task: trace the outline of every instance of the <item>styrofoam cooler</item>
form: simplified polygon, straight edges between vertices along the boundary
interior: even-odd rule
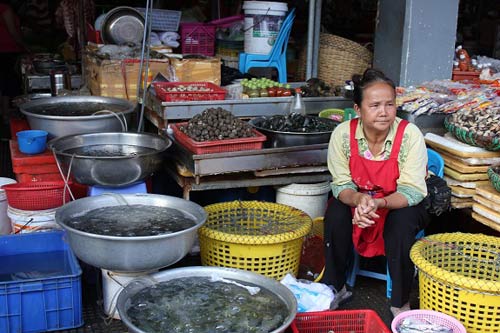
[[[330,182],[321,182],[323,183],[305,184],[292,184],[276,188],[276,203],[285,204],[299,209],[305,212],[313,219],[319,217],[323,217],[327,207],[328,195],[331,189]]]
[[[6,197],[5,191],[0,188],[0,235],[9,234],[10,234],[12,230],[11,226],[11,222],[8,215],[7,214],[8,205]],[[16,180],[8,178],[2,177],[0,177],[0,186],[9,184],[16,183]]]

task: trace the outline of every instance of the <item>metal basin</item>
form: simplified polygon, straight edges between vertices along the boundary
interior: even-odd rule
[[[123,99],[98,96],[65,96],[32,100],[19,106],[20,110],[27,118],[31,129],[46,130],[51,138],[84,133],[103,132],[126,131],[126,125],[130,123],[131,115],[135,108],[135,104]]]
[[[267,137],[267,141],[263,144],[267,148],[273,148],[297,146],[309,145],[313,144],[328,143],[333,130],[329,131],[309,133],[297,132],[288,132],[271,130],[261,127],[262,122],[267,118],[262,116],[254,118],[249,121],[250,124]],[[325,118],[318,118],[319,121],[335,126],[339,123],[333,120]]]
[[[267,289],[283,301],[288,306],[289,314],[280,327],[269,333],[275,333],[284,332],[294,319],[297,311],[297,303],[295,297],[291,291],[286,287],[277,281],[259,274],[247,271],[236,269],[216,267],[186,267],[167,270],[153,274],[148,278],[137,279],[130,282],[121,292],[118,297],[117,306],[120,317],[123,322],[128,328],[129,332],[138,333],[146,333],[136,326],[132,324],[127,314],[128,307],[130,306],[130,298],[143,289],[154,285],[155,283],[190,277],[209,277],[216,275],[226,279],[235,280],[243,284],[248,283]]]
[[[53,139],[48,142],[48,147],[53,150],[66,176],[71,165],[71,174],[76,182],[87,185],[111,186],[116,187],[129,185],[142,181],[159,169],[164,158],[166,150],[171,146],[172,142],[167,138],[152,133],[138,133],[109,132],[105,133],[92,133],[67,136]]]
[[[129,43],[137,45],[141,44],[144,32],[144,17],[139,11],[131,7],[123,6],[116,7],[108,12],[102,21],[101,36],[105,44],[115,44],[120,45]]]
[[[175,263],[184,257],[192,247],[195,241],[197,229],[205,223],[207,215],[204,209],[196,203],[175,197],[151,194],[115,194],[111,193],[79,199],[64,205],[56,211],[55,218],[57,223],[65,230],[68,242],[77,257],[92,266],[118,272],[128,273],[133,272],[141,272],[166,267]],[[151,236],[127,237],[107,236],[84,232],[67,226],[66,221],[73,217],[98,208],[122,205],[126,202],[132,204],[174,208],[191,216],[196,223],[193,227],[174,233]]]

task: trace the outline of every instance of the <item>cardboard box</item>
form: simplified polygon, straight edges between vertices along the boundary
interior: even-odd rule
[[[85,78],[89,89],[92,95],[122,98],[136,102],[138,80],[140,63],[140,59],[114,59],[116,60],[102,59],[96,55],[99,47],[95,44],[89,43],[84,53],[83,59],[85,70]],[[216,57],[180,59],[173,57],[166,57],[162,58],[151,58],[149,64],[148,83],[159,73],[172,82],[210,82],[220,86],[221,82],[221,59]]]
[[[171,75],[175,76],[170,81],[187,82],[210,82],[220,86],[221,82],[221,59],[217,57],[209,57],[207,58],[197,58],[183,59],[171,58],[171,68],[172,70]]]
[[[90,90],[92,95],[122,98],[127,99],[136,102],[138,77],[139,75],[140,59],[108,60],[103,60],[91,54],[86,54],[84,58],[85,63],[86,81]],[[168,77],[169,73],[169,59],[150,59],[148,74],[148,83],[158,72]]]

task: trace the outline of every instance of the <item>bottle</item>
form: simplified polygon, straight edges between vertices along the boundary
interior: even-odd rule
[[[290,108],[289,114],[296,113],[297,113],[301,114],[305,116],[306,114],[306,108],[302,98],[301,90],[302,89],[298,88],[295,91],[295,95]]]

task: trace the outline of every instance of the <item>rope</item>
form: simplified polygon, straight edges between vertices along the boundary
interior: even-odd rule
[[[122,128],[122,132],[127,132],[128,130],[128,128],[126,118],[124,114],[122,113],[118,114],[110,110],[101,110],[93,113],[92,116],[94,115],[103,114],[101,113],[111,114],[118,119]],[[120,114],[121,115],[123,119],[120,118]]]
[[[52,152],[56,162],[56,165],[62,178],[64,182],[63,195],[63,204],[66,204],[65,199],[66,191],[68,191],[72,200],[75,200],[75,198],[70,187],[69,188],[69,183],[68,183],[70,178],[72,165],[75,155],[76,154],[72,154],[70,162],[68,168],[68,172],[66,176],[64,174],[56,153],[55,149],[53,147]]]

